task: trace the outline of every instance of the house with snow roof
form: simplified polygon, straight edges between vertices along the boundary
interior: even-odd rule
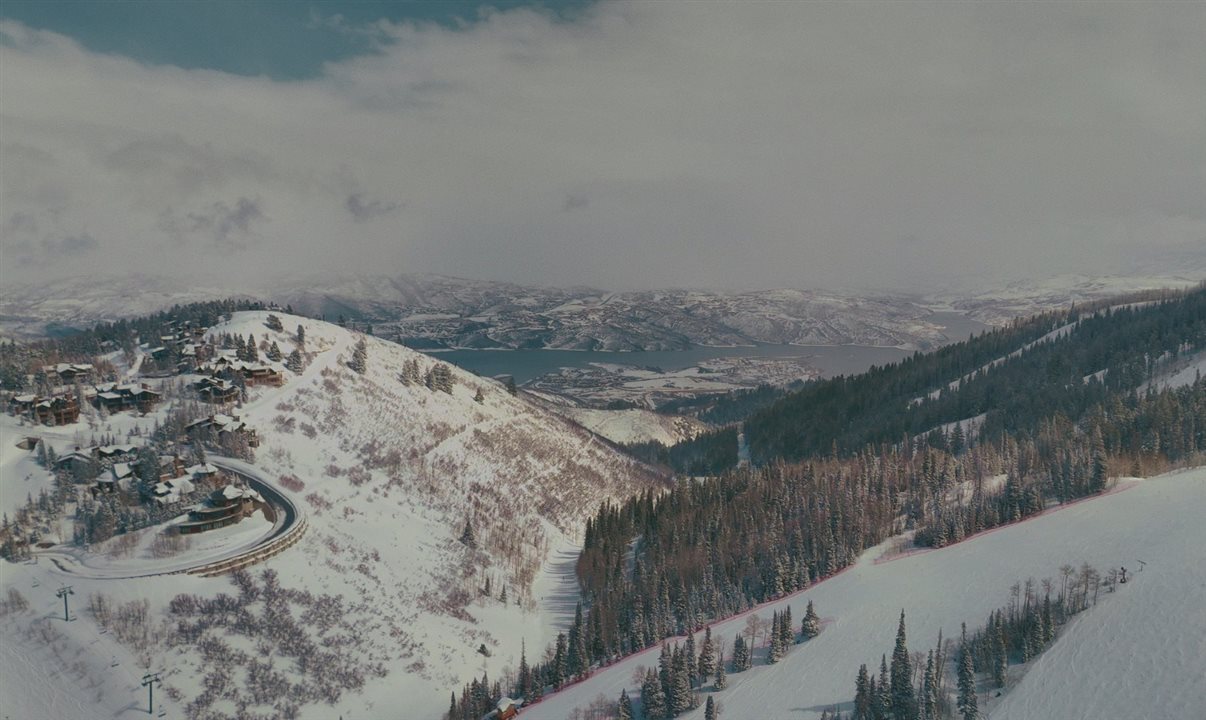
[[[228,486],[214,491],[204,503],[190,510],[188,521],[178,526],[178,531],[182,534],[194,534],[235,524],[267,505],[259,493],[249,488],[233,485]]]

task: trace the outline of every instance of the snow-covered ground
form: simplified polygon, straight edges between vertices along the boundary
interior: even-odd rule
[[[767,604],[753,611],[768,620],[772,612],[790,604],[794,618],[800,618],[809,599],[823,619],[823,631],[816,639],[794,647],[776,666],[762,666],[763,648],[752,671],[729,675],[728,689],[714,693],[727,718],[816,718],[831,706],[849,710],[859,664],[877,664],[882,653],[891,654],[899,612],[906,611],[910,650],[932,648],[941,629],[945,638],[958,637],[961,621],[971,629],[982,626],[990,611],[1007,603],[1013,582],[1057,576],[1059,565],[1087,562],[1104,571],[1124,565],[1134,572],[1144,560],[1147,565],[1116,593],[1103,595],[1098,605],[1074,619],[1052,646],[1024,674],[1019,666],[1010,666],[1010,689],[1001,699],[981,698],[981,706],[993,720],[1049,720],[1147,718],[1199,718],[1206,701],[1206,565],[1203,561],[1206,538],[1206,469],[1199,468],[1141,481],[1125,480],[1116,492],[1049,511],[1026,522],[993,530],[953,546],[875,563],[883,547],[868,551],[855,566],[790,598]],[[637,666],[656,666],[658,650],[651,649],[596,672],[591,678],[551,696],[524,711],[525,720],[561,720],[601,695],[614,701],[625,688],[634,697],[640,694],[632,679]],[[713,634],[731,643],[747,620],[744,615],[713,626]],[[703,718],[703,707],[682,717]]]
[[[298,689],[322,687],[334,677],[354,679],[332,701],[300,700],[302,719],[377,717],[403,706],[414,717],[436,717],[446,706],[448,692],[485,671],[494,679],[517,665],[523,642],[534,660],[572,613],[577,591],[572,572],[581,525],[603,499],[620,499],[660,481],[654,473],[580,427],[490,381],[451,367],[451,393],[400,379],[411,362],[422,376],[439,362],[401,346],[366,336],[368,370],[362,375],[347,367],[359,335],[334,325],[280,314],[285,332],[267,329],[265,312],[241,313],[212,331],[252,335],[291,353],[298,324],[305,327],[306,368],[279,388],[254,387],[238,413],[261,434],[255,465],[262,477],[291,490],[307,515],[308,530],[296,546],[250,570],[254,581],[264,587],[263,570],[275,571],[301,640],[323,649],[304,671],[279,637],[258,634],[268,603],[232,586],[230,579],[174,576],[120,580],[65,574],[45,557],[37,564],[0,567],[0,602],[12,588],[27,598],[31,609],[6,612],[0,620],[0,644],[6,648],[0,668],[0,698],[20,716],[37,717],[47,707],[60,719],[136,716],[139,686],[107,669],[114,655],[139,678],[145,669],[170,668],[158,697],[178,715],[224,672],[231,676],[222,682],[250,697],[250,664],[264,657],[296,687],[250,704],[257,713],[306,695]],[[176,623],[203,617],[188,609],[168,613],[169,600],[187,592],[208,603],[222,594],[238,597],[247,614],[238,631],[202,628],[198,638],[180,643]],[[129,636],[118,644],[85,606],[93,593],[106,593],[116,604],[147,600],[145,645],[131,654]],[[260,537],[268,523],[243,523],[222,536],[191,538],[186,554],[222,553]],[[145,557],[145,535],[116,557],[104,556],[113,540],[86,561],[91,565],[120,565],[120,572],[165,561]],[[56,587],[73,583],[77,621],[55,625]],[[89,437],[90,429],[81,426],[38,430],[56,444]],[[208,707],[239,718],[233,699],[218,699]],[[457,542],[468,519],[472,523],[477,549]],[[236,655],[235,661],[214,662],[215,641]],[[80,667],[68,675],[55,670],[64,657]],[[32,679],[54,676],[54,689]],[[150,423],[149,417],[116,421]]]

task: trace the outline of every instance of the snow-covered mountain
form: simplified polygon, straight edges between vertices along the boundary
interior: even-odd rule
[[[135,274],[121,277],[101,276],[82,276],[37,283],[27,282],[7,283],[0,287],[0,337],[39,337],[58,332],[91,327],[98,322],[143,316],[168,308],[176,304],[252,296],[240,288],[227,287],[220,283],[204,285],[163,276]]]
[[[1019,281],[1000,286],[990,286],[981,290],[940,293],[926,300],[941,305],[948,305],[955,310],[990,325],[1003,325],[1016,318],[1030,316],[1049,309],[1110,298],[1116,296],[1150,290],[1190,288],[1206,280],[1206,263],[1186,265],[1181,272],[1146,275],[1106,276],[1062,275],[1044,279]]]
[[[797,290],[737,292],[682,290],[614,293],[596,289],[542,287],[423,274],[390,276],[381,275],[325,276],[272,281],[256,287],[198,287],[186,280],[144,276],[125,278],[74,278],[41,284],[12,283],[0,289],[0,331],[11,336],[35,336],[60,327],[87,327],[98,321],[141,315],[179,303],[234,295],[255,297],[292,306],[304,314],[335,319],[340,316],[374,325],[375,334],[427,347],[491,348],[541,348],[620,351],[685,349],[696,345],[725,346],[776,343],[833,345],[852,344],[927,348],[944,342],[941,324],[928,321],[931,310],[904,296],[877,296]]]
[[[171,668],[164,677],[171,704],[192,718],[204,708],[223,713],[212,717],[260,717],[287,701],[299,704],[301,718],[377,717],[388,708],[406,707],[412,717],[436,717],[447,701],[445,691],[486,670],[496,677],[517,665],[522,641],[536,654],[573,610],[575,539],[600,502],[620,499],[663,482],[662,478],[582,428],[491,381],[448,367],[449,391],[403,379],[427,374],[442,363],[409,349],[322,322],[281,314],[285,332],[269,330],[265,312],[244,312],[210,331],[254,336],[264,349],[274,342],[287,356],[296,346],[296,328],[304,327],[306,368],[279,388],[255,387],[238,413],[261,434],[254,466],[261,475],[290,491],[306,515],[308,530],[296,546],[252,569],[253,589],[236,589],[229,580],[174,576],[116,581],[71,577],[49,564],[5,569],[4,584],[35,601],[33,613],[4,613],[0,631],[23,658],[4,657],[5,668],[18,663],[35,676],[54,664],[54,653],[32,646],[46,594],[35,589],[74,583],[78,595],[105,594],[115,603],[148,601],[145,612],[155,637],[136,652],[150,666]],[[81,620],[54,641],[82,658],[80,678],[56,690],[62,720],[120,715],[123,688],[105,683],[101,700],[83,714],[71,714],[109,659],[132,651],[111,633],[100,641],[92,614],[80,609]],[[24,670],[1,688],[21,708],[45,707],[41,689],[20,687]],[[292,638],[256,634],[265,614],[281,612],[293,619],[279,621]],[[357,342],[364,339],[367,359],[363,375],[349,368]],[[213,627],[212,612],[198,609],[216,601],[234,625]],[[266,695],[258,683],[278,678],[296,690]],[[177,593],[193,594],[196,601],[172,601]],[[339,696],[335,704],[314,701],[320,695]],[[326,689],[330,683],[346,683],[341,694]]]

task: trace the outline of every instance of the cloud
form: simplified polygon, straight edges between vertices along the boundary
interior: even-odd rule
[[[48,256],[77,256],[89,254],[98,248],[98,241],[87,233],[57,238],[45,238],[42,242],[42,246]]]
[[[211,241],[213,248],[226,252],[242,251],[255,233],[252,226],[267,221],[259,199],[239,197],[232,207],[221,201],[215,202],[197,210],[178,215],[167,211],[161,219],[161,227],[182,242],[188,242],[200,237]]]
[[[345,202],[345,206],[355,222],[363,222],[387,215],[400,208],[400,204],[376,199],[366,200],[363,192],[349,194]]]
[[[709,4],[601,2],[567,19],[525,9],[489,13],[463,26],[374,23],[372,49],[362,56],[327,64],[319,77],[289,82],[146,64],[89,52],[63,36],[0,22],[0,203],[9,224],[0,226],[0,255],[38,247],[41,237],[104,237],[104,252],[87,255],[88,268],[158,272],[295,273],[318,269],[382,272],[428,271],[515,281],[625,288],[674,285],[888,286],[921,289],[957,278],[1002,279],[1068,272],[1112,272],[1154,258],[1205,254],[1206,68],[1198,35],[1206,16],[1202,4],[815,3]],[[64,260],[28,271],[53,275],[71,263]],[[36,233],[9,225],[18,216],[36,221]]]

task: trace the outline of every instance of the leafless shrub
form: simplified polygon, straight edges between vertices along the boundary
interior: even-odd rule
[[[138,545],[141,538],[141,533],[135,532],[126,532],[113,539],[108,545],[106,549],[106,555],[111,558],[124,558],[129,556]]]
[[[186,535],[182,535],[170,528],[156,534],[152,541],[150,550],[153,557],[158,558],[172,557],[188,550],[191,546],[191,538]]]
[[[371,479],[371,475],[368,470],[360,466],[356,466],[347,470],[348,480],[355,486],[360,486],[367,482]]]
[[[300,493],[305,487],[304,482],[295,476],[284,474],[279,476],[278,481],[281,486],[291,491]]]
[[[280,415],[275,416],[273,420],[275,429],[279,432],[289,434],[293,433],[297,419],[280,414]]]
[[[300,423],[299,427],[302,432],[307,438],[312,439],[316,438],[317,434],[316,428],[308,423],[304,423]]]
[[[344,471],[337,465],[333,463],[328,464],[324,470],[324,474],[328,477],[333,478],[337,478],[341,477]]]
[[[23,612],[29,608],[29,601],[15,588],[10,587],[8,591],[6,599],[0,602],[0,616],[4,616],[15,613]]]
[[[311,492],[304,497],[316,511],[329,510],[333,507],[330,502],[316,492]]]

